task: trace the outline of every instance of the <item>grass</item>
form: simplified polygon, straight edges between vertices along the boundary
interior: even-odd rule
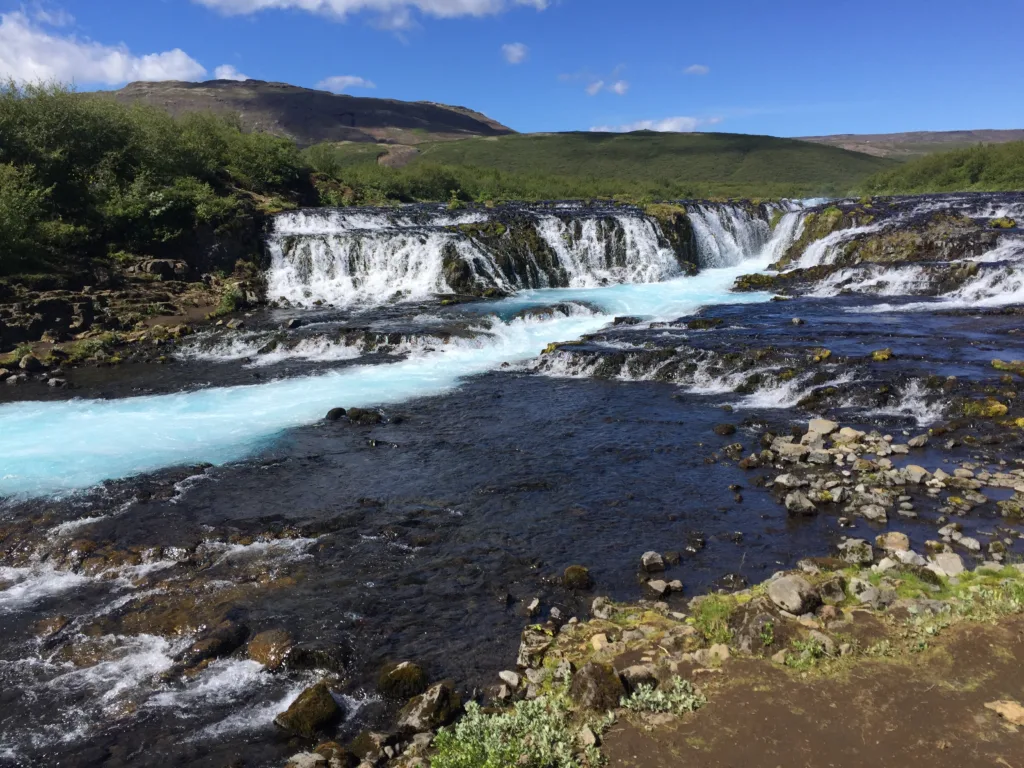
[[[707,196],[773,196],[793,194],[843,194],[871,175],[898,165],[893,161],[795,140],[737,134],[705,133],[684,134],[641,132],[625,134],[577,133],[518,135],[422,145],[416,162],[493,169],[507,174],[532,175],[540,174],[564,178],[599,180],[620,185],[622,193],[644,189],[657,200]]]
[[[733,634],[728,623],[729,619],[736,607],[736,600],[727,596],[709,595],[699,603],[692,617],[696,628],[703,636],[709,644],[727,644],[732,640]]]

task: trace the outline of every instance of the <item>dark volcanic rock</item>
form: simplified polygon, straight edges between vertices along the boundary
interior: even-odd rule
[[[420,666],[412,662],[405,661],[386,665],[378,677],[377,686],[380,693],[386,697],[394,699],[409,699],[426,691],[428,686],[428,679],[426,674]]]
[[[612,665],[595,662],[589,662],[574,675],[570,693],[571,697],[583,708],[598,712],[605,712],[617,708],[622,697],[626,695],[625,687]]]
[[[447,680],[436,684],[420,695],[415,697],[401,710],[398,720],[398,728],[405,732],[418,733],[434,730],[451,722],[462,708],[462,700],[455,688],[454,681]]]
[[[288,732],[308,738],[314,738],[319,731],[341,718],[343,712],[332,695],[326,682],[321,682],[305,690],[286,711],[275,717],[275,724]]]

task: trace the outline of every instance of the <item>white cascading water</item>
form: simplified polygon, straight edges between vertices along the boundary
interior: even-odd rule
[[[734,266],[755,253],[759,253],[772,238],[773,232],[768,220],[751,212],[748,208],[737,205],[690,204],[686,207],[697,243],[702,266],[712,268]]]
[[[553,282],[534,254],[523,254],[530,261],[520,275],[498,267],[496,255],[454,227],[485,222],[488,217],[479,211],[456,215],[438,210],[420,209],[415,213],[350,211],[340,210],[304,211],[279,215],[268,244],[271,259],[268,282],[268,297],[300,306],[323,304],[340,307],[368,307],[399,301],[424,300],[434,295],[455,292],[444,276],[445,258],[466,263],[480,289],[495,288],[505,293],[528,288],[560,287],[591,288],[614,283],[658,282],[680,275],[680,266],[672,249],[660,247],[660,232],[655,221],[628,212],[580,213],[570,218],[542,214],[532,217],[537,234],[553,252],[566,279]],[[715,259],[712,266],[726,266]]]

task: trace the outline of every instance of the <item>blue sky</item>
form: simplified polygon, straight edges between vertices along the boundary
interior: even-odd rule
[[[1024,128],[1024,2],[979,0],[969,5],[949,0],[861,0],[857,2],[709,2],[581,0],[66,0],[50,2],[0,0],[0,75],[22,80],[74,79],[80,88],[114,87],[133,79],[212,79],[217,73],[331,88],[358,95],[443,102],[473,107],[520,131],[588,130],[595,127],[725,131],[786,136],[972,128]]]

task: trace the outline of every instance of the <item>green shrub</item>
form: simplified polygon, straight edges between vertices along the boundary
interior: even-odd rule
[[[700,601],[693,615],[695,626],[702,634],[707,642],[711,644],[727,644],[732,640],[733,634],[728,624],[730,616],[735,609],[735,600],[726,596],[710,595]]]
[[[464,717],[456,724],[439,732],[434,742],[437,753],[430,759],[433,768],[582,768],[575,755],[580,751],[574,732],[570,728],[569,712],[561,701],[548,697],[541,697],[534,700],[518,702],[510,711],[488,715],[475,703],[467,704]],[[599,758],[593,753],[587,764],[595,765]]]
[[[621,703],[623,707],[637,713],[668,713],[678,715],[696,711],[706,705],[707,699],[688,681],[675,676],[668,690],[659,690],[650,685],[642,684],[629,696],[622,699]]]

